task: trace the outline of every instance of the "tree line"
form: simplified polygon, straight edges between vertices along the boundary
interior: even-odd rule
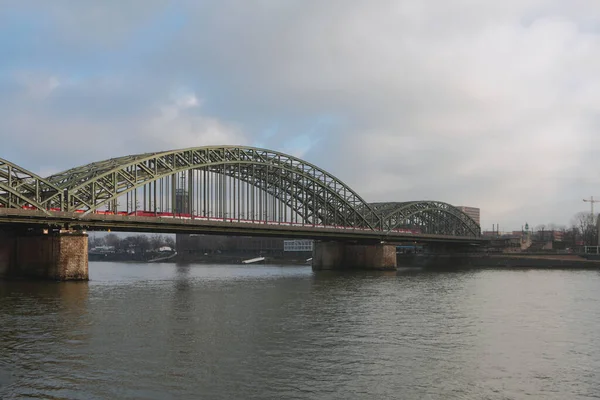
[[[174,238],[170,236],[164,236],[159,234],[149,235],[136,235],[121,237],[118,235],[112,233],[101,237],[90,237],[89,242],[89,247],[92,248],[102,246],[108,246],[114,248],[116,252],[125,252],[131,250],[135,251],[137,253],[156,252],[163,247],[169,247],[174,250],[176,245]]]
[[[557,231],[562,233],[564,242],[568,245],[573,247],[583,245],[590,246],[594,246],[598,245],[598,216],[588,212],[579,212],[573,216],[569,227],[562,225],[557,225],[552,223],[548,224],[541,224],[535,227],[535,232],[543,234],[544,231]]]

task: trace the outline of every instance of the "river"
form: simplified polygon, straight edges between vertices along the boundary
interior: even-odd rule
[[[314,272],[303,266],[201,265],[90,263],[90,283],[0,282],[0,399],[50,398],[55,399],[547,399],[600,399],[600,271],[537,270],[473,270],[446,272],[409,269],[392,272]]]

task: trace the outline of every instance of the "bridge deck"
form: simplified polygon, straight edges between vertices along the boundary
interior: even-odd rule
[[[64,212],[54,212],[50,215],[40,211],[5,208],[0,208],[0,230],[2,225],[24,226],[44,228],[53,227],[58,228],[67,227],[77,229],[108,231],[174,233],[203,234],[218,234],[248,236],[262,236],[302,238],[320,240],[346,240],[369,241],[404,242],[411,241],[449,243],[465,243],[480,244],[486,240],[480,238],[444,235],[436,235],[377,231],[353,228],[325,227],[274,222],[258,223],[239,222],[230,220],[226,221],[190,219],[93,214],[83,215],[78,213]]]

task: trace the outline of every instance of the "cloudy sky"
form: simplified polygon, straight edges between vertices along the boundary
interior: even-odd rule
[[[589,208],[582,198],[600,194],[600,4],[597,0],[393,0],[194,0],[84,1],[0,0],[0,156],[44,175],[89,162],[127,154],[213,144],[244,144],[288,152],[321,166],[349,184],[368,201],[400,201],[431,199],[482,208],[482,228],[520,229],[523,224],[568,224],[575,213]]]

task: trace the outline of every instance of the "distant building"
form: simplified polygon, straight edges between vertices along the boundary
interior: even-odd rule
[[[470,217],[479,225],[480,225],[480,209],[475,207],[463,206],[456,206],[457,210],[458,209]]]
[[[174,214],[191,214],[190,209],[188,192],[183,189],[176,189],[175,197],[175,201]]]
[[[284,240],[284,252],[312,252],[313,248],[313,240]]]
[[[535,233],[534,237],[536,240],[543,241],[563,241],[564,235],[565,234],[561,231],[555,230],[549,230],[545,231],[539,231]]]
[[[481,234],[484,237],[515,237],[512,232],[508,232],[492,230],[493,231],[482,231]]]
[[[95,252],[100,253],[114,253],[115,251],[115,247],[113,246],[106,246],[102,245],[104,246],[97,246],[93,248],[92,248],[89,250]]]
[[[526,236],[526,233],[525,233],[521,231],[498,231],[492,230],[494,231],[482,231],[481,235],[484,237],[493,238],[493,237],[500,238],[522,238]]]

